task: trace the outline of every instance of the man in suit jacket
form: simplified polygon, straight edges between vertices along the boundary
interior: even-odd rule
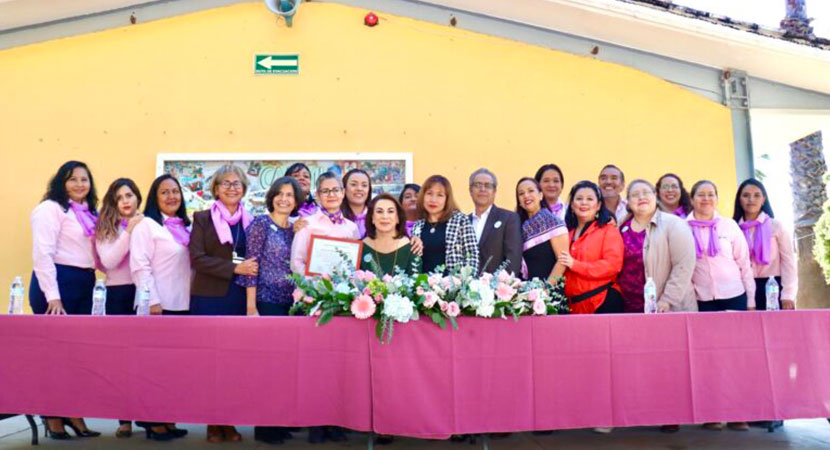
[[[472,173],[469,179],[469,187],[475,210],[470,216],[479,246],[479,266],[480,272],[493,272],[507,260],[507,270],[518,276],[521,276],[522,256],[522,244],[520,220],[519,216],[514,212],[500,208],[494,205],[498,182],[495,174],[485,168],[481,168]]]

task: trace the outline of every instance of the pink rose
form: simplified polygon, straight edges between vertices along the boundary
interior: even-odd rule
[[[545,315],[547,311],[547,309],[546,305],[544,301],[540,299],[537,299],[533,304],[533,311],[535,315]]]
[[[486,272],[482,274],[480,278],[484,283],[488,284],[492,281],[493,277],[494,276],[490,273],[489,273]]]
[[[303,299],[304,302],[310,304],[314,302],[314,300],[313,298],[309,296],[305,296]]]
[[[528,300],[532,302],[533,302],[537,301],[539,297],[539,293],[537,289],[533,289],[527,293]]]
[[[449,317],[457,317],[460,313],[460,307],[457,303],[453,301],[448,303],[446,312]]]
[[[292,294],[294,303],[297,303],[301,301],[305,295],[304,291],[296,287]]]
[[[386,274],[382,277],[382,281],[385,283],[386,283],[390,282],[393,278],[391,275],[387,274]]]
[[[436,294],[431,292],[427,292],[425,295],[425,299],[424,303],[423,303],[426,308],[432,308],[438,300],[438,298]]]
[[[424,295],[424,290],[422,286],[418,286],[416,289],[416,294],[420,296]]]
[[[500,282],[497,287],[496,292],[497,297],[502,301],[506,301],[510,300],[513,296],[515,292],[512,287],[502,282]]]
[[[331,281],[331,276],[327,273],[325,272],[321,274],[321,278],[325,279],[326,280]]]
[[[434,287],[438,285],[442,280],[442,279],[441,275],[435,274],[428,277],[428,283],[430,287]]]
[[[375,294],[374,299],[375,302],[379,304],[383,302],[383,296],[379,293],[377,294]]]
[[[497,277],[498,281],[502,283],[506,283],[510,280],[511,276],[506,270],[502,270],[498,273]]]
[[[442,312],[446,312],[448,307],[448,303],[444,301],[439,299],[438,302],[440,308]]]
[[[352,313],[357,319],[364,320],[372,317],[376,310],[375,304],[371,297],[366,295],[361,295],[354,299],[351,305],[350,309]]]
[[[366,295],[371,295],[371,291],[368,287],[364,287],[362,291],[363,294]]]
[[[456,287],[460,287],[462,283],[460,279],[457,277],[453,276],[452,278],[452,282]]]
[[[374,272],[368,271],[364,271],[364,275],[365,279],[366,282],[370,282],[376,279],[377,278]]]
[[[449,278],[444,278],[441,284],[444,289],[445,290],[449,290],[451,287],[451,279]]]

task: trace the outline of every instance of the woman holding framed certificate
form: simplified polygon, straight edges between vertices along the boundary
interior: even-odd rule
[[[360,264],[360,269],[375,272],[378,276],[395,274],[398,267],[407,274],[420,271],[420,264],[413,266],[416,256],[412,253],[411,244],[406,234],[406,216],[402,207],[392,195],[385,193],[378,196],[371,201],[368,208],[366,223],[367,236],[364,240],[363,252]]]

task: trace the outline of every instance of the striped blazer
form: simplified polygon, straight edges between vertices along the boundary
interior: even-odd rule
[[[475,233],[468,216],[456,210],[448,221],[446,232],[446,249],[445,264],[448,272],[450,273],[465,266],[472,267],[477,274],[479,266],[479,250]],[[426,221],[422,219],[415,222],[412,232],[412,236],[420,238]]]

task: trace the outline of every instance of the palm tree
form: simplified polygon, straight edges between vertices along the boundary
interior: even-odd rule
[[[798,301],[800,308],[830,307],[830,278],[825,278],[824,274],[830,275],[830,205],[827,201],[826,188],[822,177],[827,171],[822,145],[822,133],[818,131],[790,144],[790,164],[794,205],[795,231],[798,255],[799,290]]]

